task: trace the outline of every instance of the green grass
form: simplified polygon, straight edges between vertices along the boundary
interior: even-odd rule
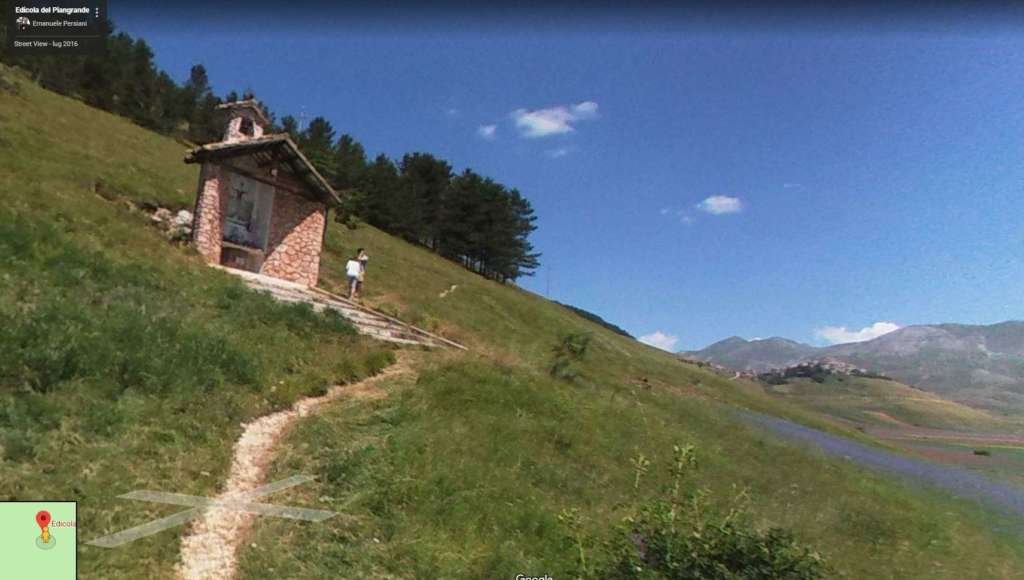
[[[427,323],[472,347],[473,353],[440,356],[414,384],[395,384],[391,397],[368,406],[342,409],[299,426],[288,439],[275,468],[277,476],[298,472],[319,474],[318,484],[290,498],[300,505],[322,498],[346,516],[312,527],[265,520],[257,523],[253,548],[244,550],[242,578],[259,577],[267,571],[298,578],[348,571],[352,576],[503,577],[522,572],[568,577],[574,574],[575,551],[555,516],[565,508],[580,507],[588,532],[599,538],[635,505],[664,485],[673,443],[695,443],[703,465],[697,485],[708,486],[722,503],[738,488],[750,489],[757,523],[791,528],[799,539],[824,554],[838,577],[1013,577],[1024,559],[1020,539],[994,530],[1000,517],[930,490],[904,484],[766,437],[735,420],[729,410],[738,406],[784,416],[868,442],[879,442],[765,393],[757,384],[731,381],[677,361],[674,357],[607,331],[536,295],[482,279],[368,226],[350,230],[336,225],[328,235],[329,251],[323,278],[327,287],[341,287],[340,259],[359,246],[371,252],[366,300],[401,316]],[[579,378],[572,382],[554,380],[548,373],[562,337],[579,331],[593,335]],[[654,462],[638,493],[633,490],[634,472],[628,460],[642,452]],[[307,543],[323,547],[328,553],[309,554]]]
[[[249,291],[232,277],[205,266],[191,250],[172,246],[120,199],[154,200],[168,206],[183,206],[196,184],[196,170],[181,163],[182,147],[119,119],[41,90],[0,66],[0,75],[19,79],[20,95],[0,94],[0,312],[0,499],[65,498],[79,500],[79,543],[173,512],[175,508],[116,499],[117,495],[138,489],[160,489],[200,495],[213,495],[223,481],[241,423],[338,382],[350,381],[375,372],[392,361],[392,352],[358,338],[344,319],[316,314],[309,307],[285,306]],[[81,547],[80,568],[82,578],[171,577],[178,550],[178,528],[116,549]]]
[[[269,477],[310,473],[318,480],[273,497],[276,503],[332,509],[343,515],[320,524],[261,518],[241,556],[242,577],[498,577],[521,572],[565,577],[573,572],[577,555],[556,515],[577,507],[589,538],[607,537],[613,524],[666,485],[673,444],[694,443],[702,465],[696,485],[709,488],[720,506],[739,488],[750,489],[755,523],[790,528],[801,542],[824,554],[838,577],[1012,577],[1024,564],[1020,539],[994,531],[999,517],[935,492],[909,486],[783,443],[738,423],[730,410],[746,407],[849,433],[747,383],[728,381],[597,326],[553,303],[509,285],[492,283],[367,226],[351,230],[333,224],[323,265],[325,286],[341,288],[343,257],[361,245],[371,256],[367,287],[371,303],[466,343],[473,351],[418,353],[419,378],[390,381],[386,400],[341,402],[300,423],[283,444]],[[251,295],[230,277],[205,267],[190,250],[170,246],[117,196],[187,208],[196,182],[195,168],[180,163],[185,147],[113,117],[20,82],[21,96],[0,93],[0,209],[2,348],[0,431],[4,447],[0,496],[23,499],[44,495],[79,499],[79,532],[85,540],[176,511],[115,498],[140,487],[211,496],[222,482],[240,422],[339,380],[351,380],[373,372],[391,360],[391,352],[352,336],[340,324]],[[84,578],[168,577],[178,556],[178,535],[167,531],[112,551],[83,546],[80,556]],[[550,377],[555,348],[566,334],[580,332],[594,336],[572,382]],[[652,460],[637,489],[630,460],[641,452]]]
[[[429,370],[414,384],[395,384],[390,398],[364,407],[339,409],[299,426],[285,445],[272,477],[299,472],[317,474],[318,484],[283,500],[300,505],[323,504],[345,516],[311,527],[262,520],[243,558],[243,578],[259,577],[269,570],[294,578],[328,576],[342,569],[354,576],[507,578],[523,571],[572,578],[575,554],[555,516],[564,508],[581,508],[588,533],[601,537],[638,501],[652,496],[665,482],[673,443],[695,442],[702,462],[700,484],[714,490],[722,502],[742,487],[751,490],[757,522],[792,528],[803,542],[822,552],[833,567],[847,577],[1010,577],[1021,557],[1019,543],[991,532],[976,511],[938,494],[899,485],[846,464],[796,449],[732,422],[722,408],[654,391],[613,397],[510,367],[461,360]],[[637,493],[629,460],[641,451],[653,464]],[[319,546],[313,555],[302,547]]]
[[[941,398],[936,395],[890,380],[854,376],[834,375],[821,384],[809,379],[793,379],[782,385],[771,385],[766,388],[768,392],[787,401],[829,416],[846,420],[859,425],[895,428],[916,427],[965,431],[1012,431],[1020,428],[1019,424],[1004,417]]]

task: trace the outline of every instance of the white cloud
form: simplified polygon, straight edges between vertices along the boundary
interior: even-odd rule
[[[859,330],[850,330],[843,326],[829,326],[820,328],[815,330],[815,335],[831,344],[836,344],[867,341],[899,329],[900,326],[892,322],[880,321]]]
[[[641,336],[637,339],[641,342],[657,348],[671,352],[674,352],[674,349],[679,340],[677,336],[664,333],[660,331],[655,331],[655,332]]]
[[[451,117],[455,117],[459,116],[461,112],[458,108],[452,107],[453,108],[449,108],[445,111],[447,115]]]
[[[559,148],[550,149],[545,151],[545,155],[550,158],[555,159],[566,156],[574,150],[570,147],[557,147]]]
[[[575,131],[574,123],[583,120],[592,119],[597,116],[598,104],[592,101],[586,101],[571,105],[562,105],[536,110],[518,109],[510,113],[515,125],[519,130],[522,137],[536,138],[568,133]]]
[[[572,106],[572,112],[576,115],[577,119],[583,119],[592,118],[597,115],[598,107],[598,103],[591,101],[585,101]]]
[[[477,130],[477,134],[482,138],[488,140],[492,140],[496,138],[497,125],[481,125]]]
[[[722,195],[716,195],[707,198],[695,206],[701,210],[714,215],[718,215],[736,213],[740,212],[744,206],[742,202],[739,198]]]

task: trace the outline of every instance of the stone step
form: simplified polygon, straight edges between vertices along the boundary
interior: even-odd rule
[[[360,333],[381,340],[404,345],[418,345],[432,347],[441,347],[443,343],[433,338],[426,333],[399,321],[375,312],[344,298],[309,289],[293,283],[246,272],[227,270],[232,273],[237,273],[251,289],[267,293],[277,300],[288,303],[309,304],[314,310],[319,312],[329,308],[339,313],[351,322]]]

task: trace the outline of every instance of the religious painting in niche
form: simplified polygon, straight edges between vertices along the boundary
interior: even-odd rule
[[[266,185],[237,174],[232,174],[230,182],[228,206],[225,218],[224,239],[233,243],[263,250],[269,218],[269,206],[272,195],[272,189]]]

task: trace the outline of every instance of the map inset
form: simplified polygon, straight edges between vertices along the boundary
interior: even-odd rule
[[[0,558],[4,571],[4,577],[19,578],[31,578],[35,580],[72,580],[76,578],[77,516],[77,504],[73,501],[15,501],[0,503]]]

